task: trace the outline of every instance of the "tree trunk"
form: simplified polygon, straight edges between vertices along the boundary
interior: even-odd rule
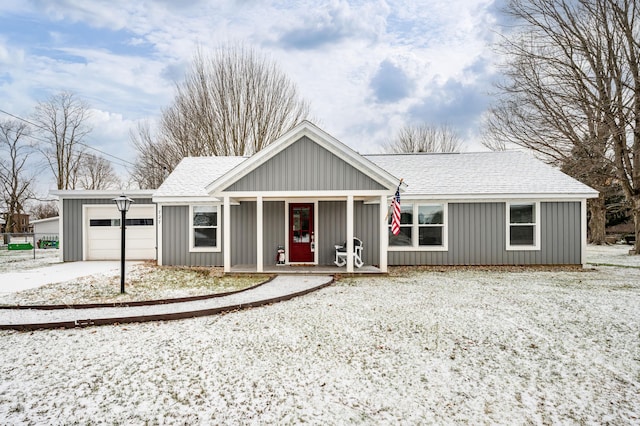
[[[633,199],[633,205],[632,212],[634,220],[634,225],[635,243],[634,247],[630,252],[630,254],[640,255],[640,195],[636,195]]]
[[[588,201],[588,207],[590,215],[588,222],[588,234],[589,236],[588,240],[590,244],[603,245],[606,241],[605,237],[606,235],[606,209],[604,196],[601,192],[598,198],[590,199]]]

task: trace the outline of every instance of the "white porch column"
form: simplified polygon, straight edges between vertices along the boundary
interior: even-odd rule
[[[257,238],[256,242],[257,246],[256,251],[257,257],[257,261],[256,268],[257,272],[263,272],[263,197],[258,195],[256,201],[257,233]]]
[[[346,215],[347,233],[346,238],[347,242],[346,247],[347,251],[346,252],[347,257],[346,270],[347,273],[354,273],[354,261],[353,257],[354,253],[354,247],[353,243],[354,233],[354,200],[353,195],[348,195],[347,198]]]
[[[387,214],[387,197],[384,195],[380,197],[380,204],[379,213],[380,217],[379,222],[380,225],[379,230],[379,251],[380,249],[379,258],[379,267],[381,272],[386,273],[388,270],[388,239]]]
[[[163,233],[162,228],[163,230],[162,216],[163,208],[162,204],[156,204],[156,218],[157,216],[156,225],[156,241],[157,253],[156,251],[157,259],[157,264],[162,267],[163,263]]]
[[[224,272],[227,273],[231,272],[231,229],[230,206],[230,200],[229,196],[224,196],[223,199],[223,250]]]
[[[587,267],[586,257],[587,241],[587,200],[582,198],[581,203],[581,259],[582,267],[585,268]]]

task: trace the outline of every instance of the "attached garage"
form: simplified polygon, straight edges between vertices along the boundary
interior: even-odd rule
[[[115,205],[101,205],[95,206],[85,205],[84,219],[85,239],[85,252],[83,256],[85,260],[120,260],[121,230],[120,224],[121,214]],[[155,205],[132,205],[126,216],[126,259],[135,260],[155,259],[156,253],[156,236]]]
[[[121,234],[120,222],[121,214],[112,200],[121,195],[123,191],[63,190],[51,191],[59,200],[60,224],[60,255],[62,261],[105,260],[120,260]],[[152,201],[153,190],[128,190],[124,193],[134,201],[126,215],[126,260],[157,260],[157,228],[158,224],[157,207]]]

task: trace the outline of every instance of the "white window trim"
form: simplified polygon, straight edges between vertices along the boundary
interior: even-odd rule
[[[189,204],[189,211],[188,223],[189,231],[189,252],[221,252],[221,247],[220,243],[221,239],[221,232],[222,228],[220,224],[221,222],[221,210],[222,212],[221,204],[217,203],[213,204],[207,203],[199,203],[195,204]],[[209,206],[216,207],[217,211],[217,216],[218,222],[215,228],[217,229],[216,238],[216,247],[194,247],[195,240],[193,222],[193,208],[201,206]]]
[[[448,251],[448,203],[446,202],[411,200],[407,200],[407,204],[413,204],[413,216],[414,220],[412,226],[412,246],[392,246],[389,241],[388,251],[412,251],[423,251],[427,252],[436,251]],[[439,246],[419,246],[419,233],[418,214],[419,206],[433,206],[435,205],[443,205],[443,224],[441,225],[443,234],[443,244]],[[387,224],[387,233],[391,225]],[[404,227],[409,225],[400,225]]]
[[[506,251],[540,251],[541,229],[540,219],[541,215],[540,210],[540,201],[531,201],[521,200],[523,201],[505,202],[506,210]],[[510,210],[511,205],[522,205],[525,204],[533,204],[535,212],[535,223],[529,224],[518,224],[521,225],[534,225],[534,245],[512,245],[510,241],[510,229],[511,227]]]

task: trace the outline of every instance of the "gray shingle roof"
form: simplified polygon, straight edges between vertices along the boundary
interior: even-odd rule
[[[436,154],[409,154],[365,155],[364,157],[399,179],[403,178],[407,186],[404,194],[418,196],[494,196],[502,198],[511,195],[557,196],[566,195],[595,196],[596,191],[526,153],[514,151],[497,152]],[[182,161],[154,194],[154,197],[208,197],[205,187],[247,159],[246,157],[186,157]]]
[[[497,197],[517,194],[546,195],[555,196],[566,194],[597,195],[596,191],[528,154],[524,152],[512,151],[495,152],[436,154],[416,154],[370,155],[364,156],[396,177],[403,178],[407,186],[404,194],[411,195],[447,196],[451,195],[486,196],[495,194]]]
[[[205,197],[209,195],[205,189],[205,187],[247,159],[246,157],[232,156],[227,157],[221,156],[216,157],[185,157],[157,190],[154,194],[154,197]]]

